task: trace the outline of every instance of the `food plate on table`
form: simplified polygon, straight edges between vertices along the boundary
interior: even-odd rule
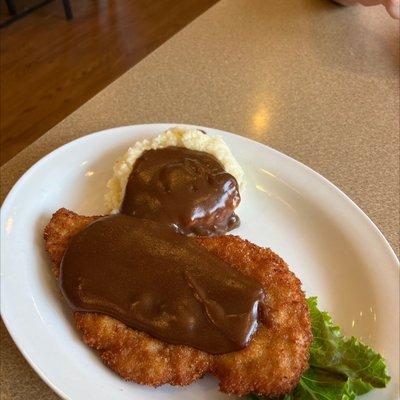
[[[92,134],[72,142],[54,151],[34,165],[17,183],[3,204],[1,217],[2,251],[2,316],[14,340],[26,358],[43,379],[60,395],[68,399],[104,398],[127,399],[147,397],[156,399],[195,398],[224,399],[226,395],[219,392],[217,380],[208,376],[183,388],[164,385],[156,389],[123,381],[117,375],[105,368],[92,351],[84,345],[74,327],[71,313],[60,294],[43,247],[43,229],[56,209],[64,207],[83,215],[102,215],[107,212],[104,202],[105,188],[115,161],[126,149],[138,140],[153,138],[175,124],[153,124],[117,128]],[[307,296],[318,296],[320,308],[328,311],[346,336],[356,336],[384,356],[392,379],[387,388],[367,394],[369,399],[395,398],[398,373],[398,264],[392,249],[377,228],[353,202],[328,181],[304,165],[268,147],[236,135],[210,128],[198,127],[207,134],[222,137],[244,170],[246,183],[238,213],[242,222],[238,228],[230,232],[263,247],[269,247],[283,258],[301,281]]]

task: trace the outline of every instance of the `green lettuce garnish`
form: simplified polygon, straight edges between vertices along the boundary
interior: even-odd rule
[[[310,350],[310,367],[302,376],[298,385],[291,394],[284,396],[282,400],[354,400],[356,396],[364,394],[375,388],[384,388],[390,379],[383,357],[354,337],[347,339],[341,333],[339,327],[334,325],[329,313],[318,310],[316,296],[307,299],[311,317],[313,337],[313,341]],[[260,400],[266,399],[256,395],[249,395],[247,399]]]

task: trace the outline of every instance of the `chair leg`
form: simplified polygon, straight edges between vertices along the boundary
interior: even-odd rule
[[[71,0],[62,0],[63,2],[64,9],[65,13],[66,19],[69,20],[73,19],[73,14],[72,7],[70,1]]]
[[[17,15],[17,11],[13,0],[5,0],[9,14],[12,15]]]

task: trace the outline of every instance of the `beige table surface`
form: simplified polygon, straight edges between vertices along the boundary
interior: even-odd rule
[[[382,8],[344,8],[323,0],[222,0],[83,106],[6,164],[1,171],[2,199],[22,174],[36,161],[62,144],[91,132],[122,125],[158,122],[181,122],[220,128],[263,142],[301,161],[325,176],[346,193],[367,213],[397,250],[399,219],[399,70],[398,24],[387,16]],[[57,398],[25,362],[2,324],[1,329],[1,399],[53,399]]]

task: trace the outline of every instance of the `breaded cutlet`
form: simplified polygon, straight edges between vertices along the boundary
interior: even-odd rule
[[[259,319],[260,324],[250,343],[244,350],[220,355],[212,355],[187,346],[169,344],[154,338],[143,332],[132,329],[115,319],[105,315],[88,312],[74,312],[74,318],[86,344],[97,350],[103,362],[124,379],[151,386],[157,386],[168,383],[174,385],[188,385],[209,372],[219,379],[220,390],[226,393],[241,395],[253,393],[270,397],[278,397],[290,392],[298,383],[301,375],[308,366],[309,349],[312,338],[309,312],[300,281],[288,268],[287,264],[277,255],[269,249],[259,247],[236,236],[229,235],[218,237],[197,237],[196,240],[209,251],[245,274],[252,277],[261,283],[266,293]],[[66,209],[60,209],[53,216],[44,231],[45,246],[53,263],[53,271],[58,278],[61,260],[71,238],[99,216],[87,217],[78,215]]]

